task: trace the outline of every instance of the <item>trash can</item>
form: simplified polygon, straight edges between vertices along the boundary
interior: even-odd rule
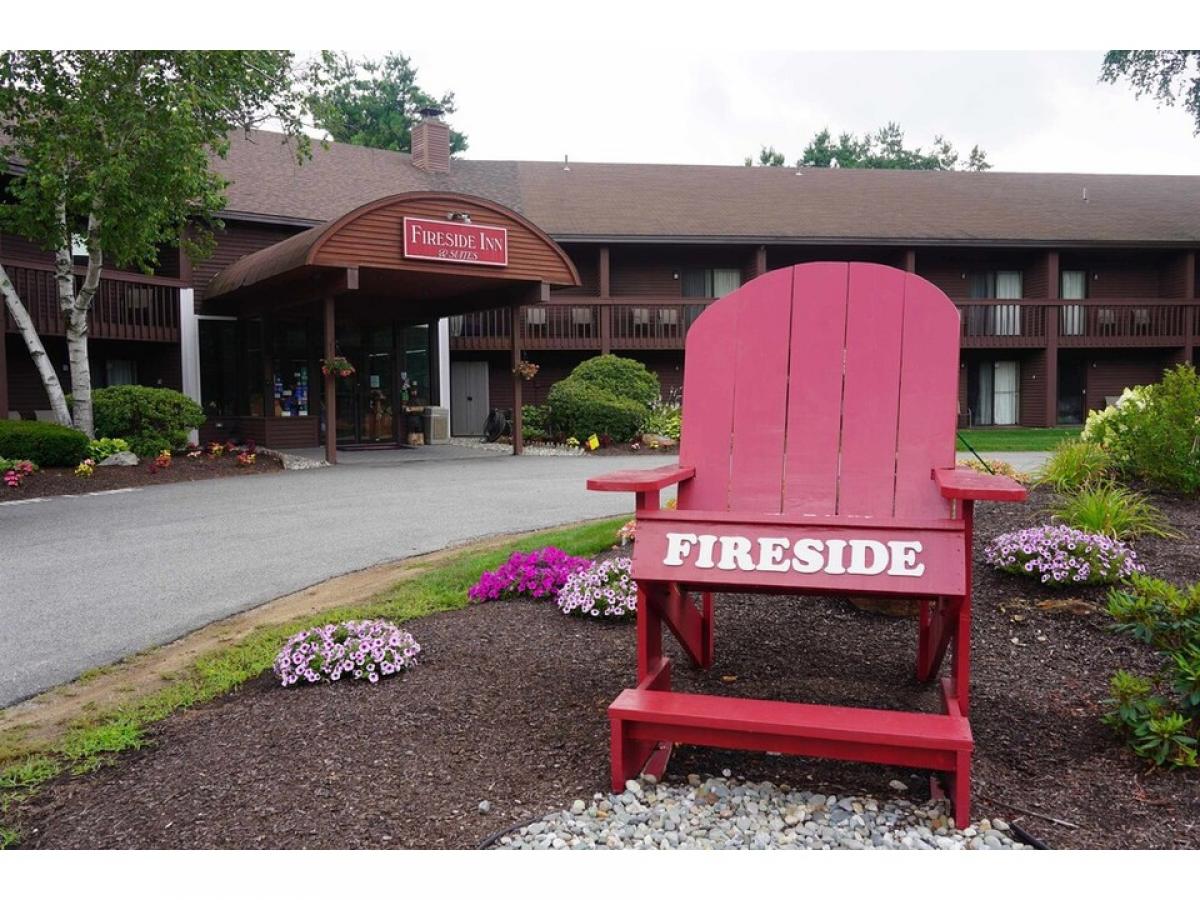
[[[426,444],[444,444],[449,443],[450,436],[449,419],[449,409],[444,407],[426,407],[424,411],[424,431]]]

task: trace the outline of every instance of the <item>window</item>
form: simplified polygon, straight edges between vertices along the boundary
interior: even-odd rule
[[[1019,409],[1019,363],[1014,360],[990,360],[980,362],[973,367],[969,377],[968,392],[971,409],[971,425],[1014,425],[1018,423]]]
[[[1019,336],[1021,332],[1021,310],[1019,305],[997,304],[987,304],[969,309],[968,334],[981,335]],[[1003,270],[971,273],[968,284],[969,298],[974,299],[1020,299],[1023,294],[1022,272],[1018,270]]]
[[[201,404],[209,417],[229,416],[238,414],[239,359],[238,334],[237,322],[229,320],[201,319],[199,323],[199,342],[201,387]]]
[[[108,359],[105,365],[107,386],[132,385],[137,384],[137,369],[135,361],[122,359]]]
[[[720,298],[741,286],[741,270],[733,268],[718,268],[716,269],[684,269],[682,273],[682,296],[694,298]]]
[[[302,417],[310,415],[310,389],[309,354],[307,327],[304,322],[284,322],[277,323],[274,338],[274,352],[272,360],[273,382],[272,386],[273,414],[278,417]]]
[[[1086,272],[1079,270],[1063,270],[1060,277],[1060,297],[1064,300],[1086,300],[1087,277]],[[1063,305],[1060,310],[1060,334],[1070,336],[1083,335],[1085,326],[1085,310],[1082,304]]]

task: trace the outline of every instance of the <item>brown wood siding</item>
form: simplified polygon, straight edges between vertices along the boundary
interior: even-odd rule
[[[574,276],[552,245],[547,243],[543,237],[516,220],[490,208],[464,200],[445,198],[421,198],[392,203],[372,209],[336,229],[316,251],[313,257],[314,265],[355,265],[365,267],[395,268],[444,274],[454,272],[475,277],[515,280],[544,281],[554,284],[573,284]],[[406,215],[446,221],[449,214],[468,211],[474,224],[504,227],[508,230],[508,266],[493,267],[447,262],[422,263],[403,257],[403,219]]]
[[[1155,251],[1125,251],[1116,250],[1108,252],[1082,251],[1063,252],[1060,256],[1060,270],[1084,270],[1087,274],[1087,297],[1099,299],[1150,298],[1171,295],[1162,293],[1164,283],[1171,280],[1170,273],[1171,255]]]
[[[1134,351],[1123,351],[1119,353],[1089,354],[1084,357],[1086,368],[1087,405],[1089,409],[1104,409],[1106,396],[1119,396],[1125,387],[1155,383],[1161,379],[1164,370],[1176,362],[1175,354],[1169,352],[1141,353]]]
[[[1044,296],[1031,294],[1029,290],[1031,274],[1034,279],[1033,283],[1038,284],[1035,268],[1040,264],[1044,266],[1044,254],[1024,251],[946,251],[920,249],[916,254],[917,274],[934,284],[951,298],[966,298],[969,294],[969,279],[972,272],[1020,270],[1023,274],[1023,293],[1025,297]]]
[[[195,289],[195,309],[198,314],[204,313],[203,300],[206,286],[217,273],[237,259],[277,243],[297,233],[302,229],[280,226],[228,221],[223,229],[215,232],[215,246],[212,253],[205,259],[194,262],[192,266],[192,282]]]
[[[1049,262],[1047,254],[1041,253],[1029,261],[1028,267],[1024,270],[1022,290],[1025,298],[1046,298],[1050,296],[1049,289]]]
[[[576,266],[581,282],[580,286],[576,287],[571,286],[556,288],[553,292],[554,296],[572,296],[576,295],[594,297],[600,295],[599,272],[599,248],[594,245],[561,245]]]
[[[1046,370],[1046,355],[1044,350],[1017,356],[1020,368],[1019,424],[1023,426],[1043,426],[1046,421],[1046,392],[1045,388]]]
[[[650,247],[623,245],[611,248],[611,292],[614,297],[627,296],[647,296],[673,298],[682,297],[682,271],[686,268],[735,268],[742,271],[744,281],[748,264],[753,264],[754,247],[717,247],[707,248],[668,246]]]
[[[1162,267],[1160,278],[1160,291],[1159,296],[1166,298],[1190,298],[1194,296],[1193,272],[1194,256],[1191,252],[1181,252],[1170,257]]]

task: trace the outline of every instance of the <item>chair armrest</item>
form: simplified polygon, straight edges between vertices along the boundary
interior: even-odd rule
[[[598,491],[646,492],[658,490],[689,479],[695,475],[695,468],[675,465],[670,465],[656,468],[637,470],[622,470],[588,479],[586,489]]]
[[[933,469],[932,475],[943,497],[950,499],[996,501],[1024,501],[1028,494],[1027,489],[1010,477],[985,473],[963,468],[953,469]]]

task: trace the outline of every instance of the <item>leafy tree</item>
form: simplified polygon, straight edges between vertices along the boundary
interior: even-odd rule
[[[121,51],[0,51],[0,135],[7,144],[5,155],[19,164],[0,206],[0,228],[23,236],[54,253],[58,301],[65,323],[72,391],[72,409],[21,297],[0,265],[0,291],[37,367],[57,421],[93,435],[92,394],[88,355],[88,316],[105,264],[153,269],[160,247],[183,244],[187,253],[202,251],[212,242],[208,227],[223,204],[224,181],[209,169],[210,155],[227,153],[230,132],[269,117],[279,122],[301,156],[309,153],[309,142],[301,131],[302,94],[295,89],[292,54],[278,51]],[[88,259],[85,277],[76,285],[72,248],[75,235],[83,235]],[[190,239],[183,230],[189,222],[198,226]]]
[[[446,92],[439,100],[423,90],[416,83],[417,71],[406,56],[389,53],[382,61],[367,59],[356,60],[348,55],[323,51],[319,75],[308,97],[315,125],[327,131],[335,141],[370,147],[407,152],[411,151],[411,131],[423,108],[436,107],[447,113],[455,113],[454,92]],[[451,154],[463,153],[467,148],[466,135],[452,129],[450,133]]]
[[[984,171],[991,168],[984,151],[977,146],[973,147],[966,161],[962,162],[950,142],[940,135],[935,137],[933,149],[926,153],[921,147],[909,148],[904,146],[904,133],[898,124],[891,122],[874,132],[860,137],[848,132],[841,133],[835,141],[829,129],[825,128],[815,134],[805,148],[796,165],[803,167],[950,170]],[[763,148],[760,154],[760,165],[783,165],[783,155],[772,148]]]
[[[769,147],[765,146],[761,147],[757,162],[758,166],[782,167],[785,163],[785,158],[783,153],[776,151],[773,145]],[[754,161],[752,157],[745,157],[744,161],[744,165],[748,167],[753,165]]]
[[[1127,80],[1137,96],[1152,95],[1159,105],[1173,106],[1179,103],[1195,120],[1194,134],[1200,135],[1200,50],[1112,50],[1105,53],[1099,80],[1110,83]]]

